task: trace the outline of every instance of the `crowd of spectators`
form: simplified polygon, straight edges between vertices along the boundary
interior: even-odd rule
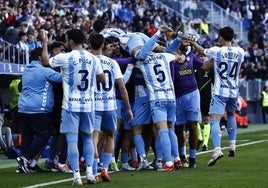
[[[241,70],[240,74],[242,80],[249,80],[264,81],[268,80],[268,73],[267,69],[268,63],[268,0],[251,0],[247,1],[241,0],[235,0],[234,2],[229,0],[215,0],[215,4],[216,3],[224,9],[238,18],[243,20],[245,22],[245,29],[248,29],[248,45],[244,45],[243,47],[247,53],[246,60]]]
[[[51,0],[46,1],[38,0],[32,0],[28,1],[20,0],[0,0],[0,37],[9,42],[15,45],[19,48],[18,44],[23,39],[28,46],[29,52],[36,47],[40,46],[41,42],[39,35],[40,31],[47,30],[50,42],[55,40],[65,42],[65,34],[68,29],[79,28],[88,36],[93,31],[93,24],[96,19],[100,18],[106,21],[108,27],[114,27],[119,28],[127,32],[142,32],[151,37],[160,25],[167,25],[173,28],[175,32],[179,30],[185,31],[199,35],[199,42],[205,47],[209,47],[215,44],[215,36],[210,36],[211,26],[207,27],[206,18],[208,10],[198,4],[201,0],[195,0],[179,1],[175,0],[171,1],[165,1],[166,6],[171,2],[176,6],[171,7],[179,12],[169,12],[164,5],[157,5],[153,0],[121,0],[92,0],[88,1],[84,0],[61,0],[57,1]],[[229,0],[215,0],[213,1],[231,14],[239,13],[239,15],[247,20],[249,25],[248,30],[248,43],[242,43],[238,40],[233,42],[236,45],[242,45],[247,53],[246,59],[241,72],[241,78],[249,80],[257,79],[264,80],[268,79],[267,71],[268,57],[268,2],[263,0],[252,0],[248,1],[236,0],[234,2]],[[197,14],[204,15],[198,24],[193,24],[192,19]],[[190,18],[185,20],[180,17],[181,13]],[[166,36],[167,41],[171,39],[172,34]]]

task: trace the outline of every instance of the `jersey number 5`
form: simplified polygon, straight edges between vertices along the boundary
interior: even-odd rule
[[[161,64],[156,64],[153,68],[154,72],[157,77],[157,81],[160,82],[164,82],[165,80],[165,73],[161,68]]]

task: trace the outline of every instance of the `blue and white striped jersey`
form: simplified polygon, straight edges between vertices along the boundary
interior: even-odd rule
[[[172,81],[169,62],[176,60],[175,59],[175,55],[167,53],[152,53],[144,60],[146,61],[137,61],[136,63],[136,67],[140,69],[143,74],[144,79],[147,87],[149,91],[149,95],[150,101],[162,99],[161,100],[175,100],[174,86]]]
[[[244,51],[241,47],[224,46],[222,47],[214,47],[207,49],[204,50],[205,55],[210,58],[214,58],[214,67],[215,77],[214,86],[212,92],[213,94],[225,97],[232,98],[237,98],[238,96],[238,89],[239,74],[241,65],[244,60],[244,56],[245,52]]]
[[[123,78],[120,68],[117,62],[114,60],[106,56],[102,55],[97,55],[97,56],[100,60],[103,70],[105,77],[105,83],[101,83],[97,82],[97,85],[95,89],[95,110],[98,111],[108,111],[115,110],[117,109],[116,102],[115,83],[116,79]]]
[[[103,73],[102,67],[98,58],[89,52],[85,50],[74,50],[68,53],[61,53],[49,59],[50,66],[53,68],[60,67],[62,68],[63,95],[63,103],[62,108],[68,111],[77,112],[90,112],[95,110],[94,93],[96,82],[96,75]]]

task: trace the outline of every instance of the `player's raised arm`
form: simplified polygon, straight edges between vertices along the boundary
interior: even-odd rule
[[[44,31],[42,35],[42,54],[41,52],[42,65],[45,66],[49,67],[50,66],[49,63],[48,48],[48,37],[46,32]]]

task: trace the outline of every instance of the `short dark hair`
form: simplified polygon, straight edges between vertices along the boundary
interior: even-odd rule
[[[166,47],[166,41],[163,37],[159,37],[157,43],[162,46],[165,47]]]
[[[112,44],[113,42],[111,38],[107,37],[105,37],[104,45]]]
[[[98,34],[96,33],[91,35],[90,34],[89,42],[90,46],[93,50],[97,50],[101,47],[105,40],[104,36],[102,34]]]
[[[31,51],[30,57],[30,61],[36,60],[35,61],[39,60],[39,57],[41,57],[42,49],[41,47],[38,47],[34,49]]]
[[[108,45],[113,43],[113,42],[110,38],[106,37],[104,41],[104,49],[103,47],[104,51]]]
[[[234,31],[231,27],[227,26],[228,27],[221,28],[219,31],[219,36],[222,36],[225,41],[232,41],[234,37]]]
[[[49,45],[49,50],[52,51],[56,48],[58,48],[62,46],[65,47],[65,43],[64,43],[61,41],[55,41]]]
[[[106,26],[106,22],[102,19],[98,19],[94,21],[96,22],[93,23],[93,29],[96,33],[100,33],[105,27]]]
[[[22,38],[22,37],[27,35],[27,33],[22,31],[20,31],[18,36],[20,37],[18,38]]]
[[[84,43],[86,38],[85,37],[84,33],[79,29],[72,29],[66,32],[68,39],[73,40],[75,44],[82,44]]]
[[[114,36],[108,36],[107,38],[111,40],[113,42],[120,42],[120,39]]]

